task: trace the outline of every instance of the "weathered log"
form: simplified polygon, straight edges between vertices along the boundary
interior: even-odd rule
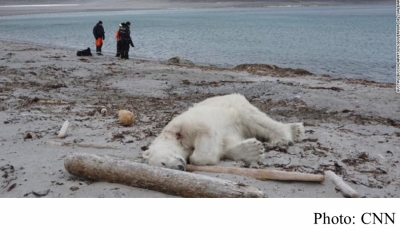
[[[359,196],[357,192],[344,182],[342,178],[336,175],[334,172],[330,171],[326,171],[325,174],[328,178],[330,178],[337,188],[338,189],[340,190],[343,195],[343,196],[353,198],[358,198]]]
[[[264,193],[255,187],[234,182],[202,175],[147,165],[139,163],[120,160],[114,160],[108,157],[101,157],[90,154],[73,153],[68,155],[64,161],[65,168],[70,174],[99,181],[105,181],[113,183],[118,183],[136,187],[154,190],[169,194],[186,197],[219,197],[228,198],[247,197],[251,198],[266,197]]]
[[[269,180],[290,181],[294,181],[317,182],[324,182],[324,175],[312,174],[303,173],[295,172],[290,172],[274,170],[262,169],[251,169],[230,167],[214,166],[203,166],[187,165],[186,168],[187,171],[214,172],[212,173],[226,173],[244,176],[252,177],[259,180]]]

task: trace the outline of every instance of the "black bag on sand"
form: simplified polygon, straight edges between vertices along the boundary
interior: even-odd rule
[[[92,54],[90,48],[88,47],[87,49],[79,51],[77,51],[77,56],[92,56]]]

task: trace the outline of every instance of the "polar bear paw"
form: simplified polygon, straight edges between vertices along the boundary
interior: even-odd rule
[[[274,141],[273,141],[269,143],[269,146],[273,146],[282,147],[292,146],[293,145],[293,141],[286,139],[282,139]]]
[[[294,142],[301,142],[305,137],[305,129],[303,123],[292,123],[291,125],[290,123],[292,133],[292,137]]]
[[[293,123],[289,124],[286,124],[285,128],[282,131],[280,135],[276,135],[278,138],[270,140],[269,145],[272,146],[285,147],[293,145],[293,143],[300,142],[305,138],[305,131],[304,127],[302,123]]]
[[[254,162],[259,161],[263,158],[264,154],[264,148],[262,143],[254,138],[253,138],[242,141],[230,150],[230,154],[231,158],[237,161],[241,160],[242,161]]]

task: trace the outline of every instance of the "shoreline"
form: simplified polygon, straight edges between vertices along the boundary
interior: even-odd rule
[[[241,66],[236,69],[228,69],[159,63],[134,59],[121,61],[111,56],[77,57],[74,51],[4,41],[0,42],[0,142],[3,152],[0,162],[0,196],[36,198],[38,193],[47,197],[173,197],[165,194],[113,183],[99,182],[78,178],[67,173],[63,165],[64,156],[72,152],[80,152],[111,156],[118,159],[141,161],[141,153],[169,121],[195,103],[213,96],[234,93],[241,93],[254,105],[278,121],[289,122],[305,122],[307,140],[284,149],[276,148],[266,148],[266,158],[262,162],[249,164],[240,162],[224,161],[219,165],[248,168],[269,168],[307,173],[320,173],[329,169],[340,176],[363,197],[400,197],[400,141],[400,110],[394,85],[353,80],[339,80],[321,76],[303,75],[301,71],[294,75],[280,77],[266,72],[267,66],[262,66],[265,73],[260,74],[260,66]],[[232,175],[207,173],[207,175],[255,186],[271,197],[342,197],[331,182],[326,181],[321,184],[293,182],[263,181]],[[136,117],[135,124],[129,128],[119,125],[117,113],[121,108],[133,111]],[[57,138],[57,134],[65,120],[69,120],[70,126],[64,139]],[[108,111],[107,116],[99,113],[103,105]]]
[[[293,76],[293,72],[296,70],[303,73],[310,73],[306,75],[319,77],[324,78],[329,78],[334,80],[352,83],[376,84],[384,86],[393,86],[395,89],[395,82],[392,83],[388,82],[381,82],[369,79],[351,78],[344,77],[343,75],[339,74],[335,76],[332,76],[328,74],[317,74],[313,73],[308,70],[294,67],[283,67],[272,64],[256,63],[244,63],[234,66],[226,66],[218,64],[194,63],[190,60],[185,58],[185,56],[180,56],[186,61],[192,62],[190,64],[194,64],[191,67],[204,69],[226,71],[231,71],[238,67],[242,65],[253,66],[248,72],[255,74],[255,72],[259,71],[258,75],[270,75],[278,77],[289,77]],[[47,45],[43,44],[25,41],[16,41],[0,39],[0,41],[8,43],[15,43],[46,48],[51,48],[75,52],[78,51],[76,48],[51,45]],[[160,59],[151,59],[136,57],[132,55],[131,58],[137,61],[146,62],[150,62],[156,64],[164,64],[168,62],[168,59],[164,60]],[[253,69],[256,65],[266,67],[263,69]],[[115,55],[111,54],[104,53],[104,55],[108,57],[112,57]],[[172,56],[170,58],[179,57],[177,56]],[[286,71],[289,74],[285,74]],[[302,74],[298,76],[305,75]]]

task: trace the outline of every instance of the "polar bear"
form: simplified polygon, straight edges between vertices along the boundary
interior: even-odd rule
[[[245,97],[239,94],[229,94],[231,95],[220,96],[209,98],[195,105],[185,112],[171,120],[156,139],[151,144],[148,149],[143,153],[143,157],[149,165],[159,166],[179,170],[185,170],[186,164],[189,163],[195,165],[216,165],[221,159],[225,159],[249,161],[258,161],[262,159],[264,152],[263,144],[259,140],[267,141],[272,145],[290,145],[294,142],[300,142],[304,139],[305,133],[304,127],[302,123],[294,123],[286,124],[273,120],[248,102]]]

